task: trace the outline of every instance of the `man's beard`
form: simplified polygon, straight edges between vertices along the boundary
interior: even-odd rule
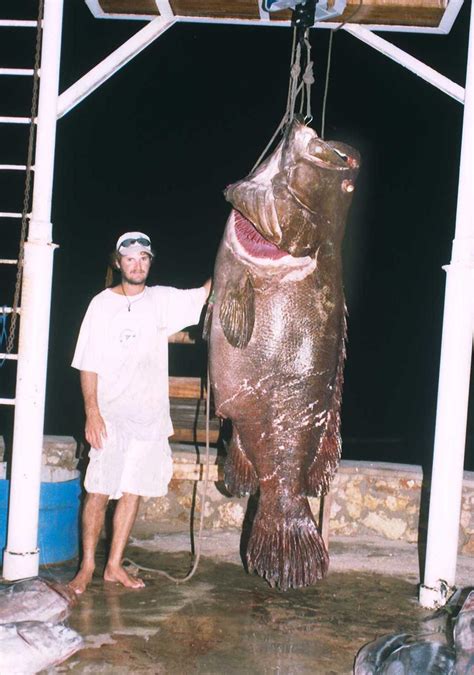
[[[129,276],[125,273],[122,270],[122,283],[125,282],[129,284],[130,285],[141,285],[145,283],[147,279],[148,275],[148,273],[144,273],[142,278],[139,280],[135,278]]]

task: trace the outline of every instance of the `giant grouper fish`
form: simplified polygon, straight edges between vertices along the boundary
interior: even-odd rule
[[[210,373],[217,415],[232,421],[232,436],[225,466],[225,483],[232,495],[243,496],[259,492],[259,501],[246,553],[248,569],[264,577],[270,585],[286,589],[309,585],[324,577],[329,563],[328,553],[313,518],[307,497],[326,493],[340,460],[340,411],[346,328],[340,244],[359,166],[359,153],[345,144],[320,140],[314,131],[295,119],[288,127],[278,147],[256,171],[226,189],[225,197],[233,206],[216,261],[214,276],[214,302],[210,338]]]

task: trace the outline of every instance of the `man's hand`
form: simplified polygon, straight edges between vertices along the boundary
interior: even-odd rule
[[[212,278],[209,278],[203,285],[204,288],[206,292],[206,302],[208,299],[211,291],[212,283]]]
[[[105,423],[98,410],[93,412],[88,413],[86,417],[85,432],[85,436],[88,443],[93,447],[98,449],[102,449],[102,439],[107,437],[107,432]]]
[[[91,446],[98,449],[102,449],[102,440],[107,437],[107,432],[105,423],[100,413],[97,401],[97,373],[88,371],[81,371],[80,376],[86,416],[85,435],[86,439]]]

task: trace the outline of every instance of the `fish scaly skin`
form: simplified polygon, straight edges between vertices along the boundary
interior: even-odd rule
[[[345,221],[359,164],[358,153],[347,146],[322,142],[311,129],[294,120],[277,149],[255,173],[227,189],[226,196],[233,206],[216,262],[214,278],[215,299],[210,337],[211,380],[218,415],[231,420],[233,431],[224,473],[228,489],[237,496],[259,492],[259,504],[247,550],[248,568],[266,578],[270,585],[284,589],[309,585],[326,575],[329,558],[310,510],[307,496],[326,493],[337,468],[341,447],[339,431],[346,323],[340,251]]]

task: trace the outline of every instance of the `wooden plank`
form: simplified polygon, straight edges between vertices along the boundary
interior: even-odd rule
[[[206,450],[204,446],[199,446],[197,451],[195,445],[189,445],[181,443],[172,443],[173,475],[173,480],[184,480],[203,481],[205,477],[206,467]],[[222,458],[218,454],[216,448],[210,446],[209,451],[209,480],[213,482],[223,480],[223,463]]]
[[[401,6],[392,4],[388,5],[383,5],[372,2],[369,4],[364,3],[360,9],[357,9],[358,3],[352,3],[347,5],[345,10],[341,16],[333,20],[338,23],[346,21],[357,24],[396,25],[434,27],[438,26],[442,18],[444,11],[442,8],[432,6],[420,7],[414,7],[410,5]]]
[[[155,15],[159,16],[160,13],[154,0],[99,0],[99,3],[104,12],[114,14],[122,14]]]
[[[170,401],[170,409],[174,430],[174,435],[170,438],[174,442],[179,441],[193,443],[206,443],[206,408],[204,400],[175,398],[171,396]],[[220,423],[218,417],[212,416],[209,423],[210,433],[210,443],[217,443],[220,431]]]
[[[173,464],[173,480],[181,480],[204,481],[205,477],[206,469],[204,464]],[[212,482],[217,482],[218,480],[222,480],[221,472],[222,472],[219,466],[215,464],[209,466],[209,480]]]
[[[201,378],[195,377],[181,377],[169,376],[169,393],[170,397],[181,398],[202,399],[205,395],[205,387]]]
[[[349,0],[343,15],[332,21],[362,24],[437,27],[440,23],[449,0],[363,0],[362,6],[358,9],[359,0]],[[170,5],[177,16],[225,19],[251,19],[258,20],[260,17],[256,0],[170,0]],[[105,13],[115,14],[152,15],[158,16],[159,12],[154,0],[100,0],[100,4]],[[272,22],[290,21],[292,14],[288,9],[269,13]],[[335,0],[328,0],[328,7],[333,6]]]
[[[174,434],[170,437],[170,441],[188,442],[191,443],[206,443],[206,434],[205,429],[197,428],[195,429],[181,428],[174,426]],[[219,438],[219,430],[213,429],[209,429],[209,442],[213,444],[217,443]]]
[[[196,340],[190,336],[190,334],[186,331],[180,331],[168,337],[168,343],[177,344],[196,344]]]
[[[232,0],[228,2],[224,0],[170,0],[170,4],[175,14],[182,16],[194,16],[224,18],[259,19],[260,17],[257,3],[253,0]]]

